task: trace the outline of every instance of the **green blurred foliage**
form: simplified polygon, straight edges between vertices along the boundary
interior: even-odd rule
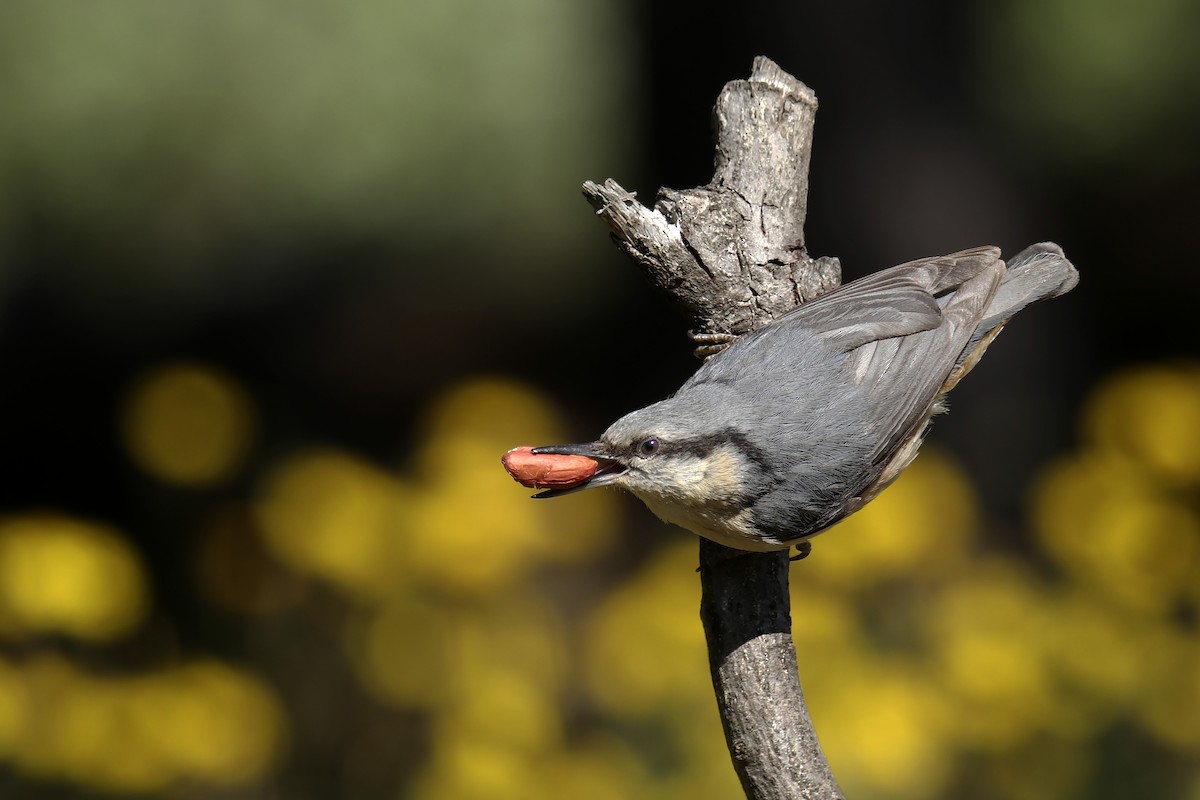
[[[0,127],[0,209],[34,209],[87,244],[89,257],[66,259],[60,290],[92,297],[91,306],[137,296],[177,304],[288,279],[275,270],[301,267],[245,256],[334,238],[383,242],[419,252],[455,241],[464,251],[463,273],[486,279],[488,258],[507,263],[510,279],[493,288],[536,285],[528,279],[549,269],[590,222],[567,198],[593,164],[608,164],[629,145],[623,130],[607,122],[625,90],[623,59],[609,60],[624,42],[616,10],[607,2],[416,0],[339,5],[317,0],[299,2],[167,4],[145,0],[64,7],[17,0],[0,10],[0,92],[9,124]]]
[[[1021,137],[1030,148],[1041,151],[1053,162],[1085,169],[1106,165],[1123,169],[1177,170],[1197,165],[1196,140],[1200,133],[1200,53],[1194,45],[1194,32],[1200,28],[1200,6],[1190,0],[1151,0],[1135,3],[1118,0],[1014,0],[1000,3],[980,3],[975,6],[981,51],[977,67],[986,89],[985,101],[994,108],[997,123]]]

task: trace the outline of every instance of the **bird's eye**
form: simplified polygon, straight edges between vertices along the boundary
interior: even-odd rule
[[[659,441],[655,438],[647,438],[640,443],[638,447],[639,454],[643,456],[648,456],[653,454],[659,449]]]

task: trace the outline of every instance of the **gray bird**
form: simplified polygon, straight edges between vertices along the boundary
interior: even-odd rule
[[[758,330],[741,337],[706,362],[672,397],[621,417],[594,443],[534,448],[533,454],[585,455],[599,462],[595,475],[576,487],[544,491],[535,497],[554,497],[589,487],[616,486],[632,492],[660,518],[729,547],[765,552],[801,544],[871,501],[913,461],[932,416],[944,410],[943,397],[971,370],[1008,319],[1031,303],[1066,293],[1078,283],[1078,274],[1057,244],[1043,243],[1029,247],[1005,264],[997,247],[985,247],[910,262],[862,278],[805,303]]]

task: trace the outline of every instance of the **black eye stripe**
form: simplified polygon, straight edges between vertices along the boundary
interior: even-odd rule
[[[699,458],[706,457],[723,444],[732,444],[740,453],[767,473],[773,472],[771,463],[762,450],[751,443],[748,439],[735,429],[729,428],[707,435],[679,441],[663,440],[648,436],[635,442],[633,448],[636,453],[643,454],[641,448],[644,443],[652,439],[658,443],[654,452],[659,455],[674,454],[685,454]]]

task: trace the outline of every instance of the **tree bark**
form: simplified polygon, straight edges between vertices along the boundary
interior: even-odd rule
[[[666,292],[688,315],[699,334],[742,335],[839,284],[840,268],[836,258],[809,258],[804,245],[808,169],[817,99],[811,90],[764,57],[756,58],[750,78],[725,85],[714,110],[716,133],[716,171],[708,186],[685,190],[662,189],[652,210],[610,179],[602,186],[587,181],[582,192],[611,229],[614,242],[636,263],[651,283]],[[788,552],[746,553],[700,540],[701,617],[706,634],[715,693],[733,763],[747,796],[756,800],[843,797],[820,748],[802,694],[791,632]]]

